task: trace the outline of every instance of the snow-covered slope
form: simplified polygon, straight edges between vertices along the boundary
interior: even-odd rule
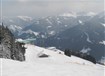
[[[63,52],[59,53],[60,51],[59,52],[55,51],[49,50],[42,48],[32,45],[26,45],[27,48],[25,56],[26,56],[26,60],[25,62],[21,62],[5,59],[1,59],[2,63],[2,76],[104,76],[104,67],[100,65],[96,64],[96,65],[88,61],[75,57],[74,56],[70,57],[64,55]],[[44,54],[48,55],[48,57],[41,58],[37,57],[41,55]]]
[[[26,58],[26,62],[27,61],[31,62],[29,61],[34,62],[35,62],[36,59],[36,62],[38,58],[38,60],[42,60],[46,61],[46,60],[51,62],[52,63],[61,63],[59,64],[65,63],[69,63],[69,62],[81,64],[85,64],[89,65],[87,64],[92,65],[94,64],[90,62],[82,59],[74,56],[70,57],[67,56],[63,54],[65,53],[59,50],[57,51],[48,50],[48,49],[41,48],[37,46],[31,45],[32,46],[28,45],[25,46],[27,46],[26,55],[25,53]],[[50,55],[48,56],[50,57],[43,59],[45,58],[40,59],[38,56],[42,54]]]

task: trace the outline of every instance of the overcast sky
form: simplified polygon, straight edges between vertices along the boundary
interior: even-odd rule
[[[17,16],[21,15],[25,16],[40,17],[44,16],[55,15],[63,13],[73,11],[78,12],[87,11],[85,12],[91,11],[96,12],[100,12],[104,10],[104,0],[2,0],[2,8],[3,16]],[[0,4],[1,6],[1,1]],[[1,11],[1,7],[0,9]]]

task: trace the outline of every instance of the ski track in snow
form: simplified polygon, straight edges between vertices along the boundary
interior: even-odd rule
[[[96,65],[90,62],[74,56],[69,57],[64,55],[62,51],[60,55],[58,52],[46,49],[32,45],[28,45],[30,44],[26,45],[27,48],[25,56],[26,56],[26,61],[24,62],[15,61],[7,59],[2,59],[3,63],[2,61],[2,68],[3,66],[2,72],[3,70],[3,76],[104,76],[104,69],[105,67],[97,64]],[[49,57],[47,58],[39,58],[38,55],[39,54],[42,53],[49,55]]]

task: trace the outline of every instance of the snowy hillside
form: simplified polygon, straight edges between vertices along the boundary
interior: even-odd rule
[[[74,56],[69,57],[64,55],[60,50],[56,51],[46,49],[32,45],[28,45],[30,44],[26,45],[27,48],[25,56],[26,56],[26,60],[25,62],[21,62],[5,59],[1,59],[2,63],[2,73],[3,75],[1,76],[104,76],[104,69],[105,67],[97,64],[96,65],[88,61],[78,58]],[[42,57],[43,55],[47,55],[43,57]]]

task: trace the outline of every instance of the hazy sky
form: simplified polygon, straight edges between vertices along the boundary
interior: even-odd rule
[[[77,12],[86,11],[86,12],[91,11],[96,12],[100,12],[104,10],[104,0],[3,0],[0,2],[0,6],[2,1],[2,10],[3,16],[17,16],[21,15],[28,16],[39,17],[44,16],[55,15],[66,12],[73,11]],[[1,11],[1,7],[0,9]]]

